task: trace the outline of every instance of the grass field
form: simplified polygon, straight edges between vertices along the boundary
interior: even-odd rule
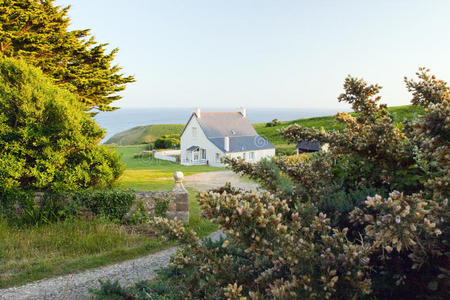
[[[167,161],[159,160],[151,158],[134,158],[134,154],[137,154],[146,149],[146,145],[135,145],[131,146],[114,146],[115,151],[121,156],[121,161],[125,163],[126,169],[124,173],[117,183],[119,188],[130,189],[138,191],[153,190],[160,190],[171,189],[173,186],[173,173],[176,171],[182,171],[185,176],[192,175],[201,172],[206,172],[223,170],[223,168],[212,167],[203,165],[197,166],[183,166],[179,164]]]

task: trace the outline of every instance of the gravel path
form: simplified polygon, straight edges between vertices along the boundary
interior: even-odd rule
[[[83,299],[90,296],[88,289],[100,287],[98,280],[109,280],[113,281],[118,280],[121,285],[127,286],[142,280],[155,278],[155,270],[167,265],[171,256],[176,252],[176,246],[168,249],[143,257],[96,269],[88,270],[80,273],[61,276],[49,279],[42,280],[18,287],[4,289],[0,289],[0,299],[15,299],[44,299],[48,300],[53,299]]]
[[[148,280],[153,279],[156,275],[155,271],[169,263],[171,257],[176,251],[178,247],[172,247],[165,250],[139,258],[96,269],[87,270],[80,273],[66,275],[34,282],[21,286],[4,289],[0,289],[0,300],[45,299],[45,300],[62,299],[66,300],[79,299],[85,299],[90,297],[89,288],[99,288],[99,280],[109,280],[114,281],[118,280],[121,285],[128,286],[143,280]],[[216,231],[208,236],[213,240],[217,240],[224,234],[220,231]]]
[[[224,186],[229,181],[232,185],[232,186],[248,190],[255,190],[259,185],[243,177],[238,175],[232,171],[216,171],[214,172],[207,172],[186,176],[183,181],[183,183],[185,186],[193,188],[200,191],[204,191],[212,188],[216,188]]]

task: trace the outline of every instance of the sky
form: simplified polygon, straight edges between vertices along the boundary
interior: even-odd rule
[[[411,0],[382,1],[220,0],[126,0],[56,0],[57,5],[70,5],[71,29],[90,28],[97,41],[110,44],[109,48],[120,48],[115,61],[123,70],[123,74],[136,76],[136,82],[128,85],[122,100],[114,102],[115,107],[230,107],[341,108],[347,107],[337,102],[345,77],[350,74],[381,85],[382,102],[391,106],[408,104],[411,97],[402,81],[404,76],[413,77],[419,66],[426,66],[441,79],[450,80],[450,0],[415,1]]]

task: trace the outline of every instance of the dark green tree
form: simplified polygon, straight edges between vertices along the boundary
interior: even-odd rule
[[[171,134],[169,135],[164,135],[155,140],[154,145],[155,148],[158,149],[167,149],[176,148],[180,146],[180,139],[178,134]]]
[[[97,145],[104,135],[103,130],[83,111],[87,108],[81,103],[77,101],[76,96],[65,89],[57,86],[37,68],[29,65],[23,60],[0,57],[0,192],[18,189],[59,190],[57,189],[71,190],[96,186],[105,186],[111,184],[122,173],[122,165],[117,154],[105,146]]]
[[[70,6],[62,8],[54,4],[54,0],[0,0],[0,52],[9,57],[23,57],[31,64],[41,68],[44,73],[55,79],[56,84],[63,86],[78,96],[78,101],[84,103],[87,109],[98,109],[104,111],[113,110],[112,102],[121,98],[117,93],[125,89],[126,84],[134,81],[134,76],[125,76],[120,73],[121,68],[113,64],[114,57],[119,49],[115,49],[108,53],[105,48],[106,44],[98,44],[90,34],[88,30],[76,30],[70,31],[68,28],[70,19],[67,15]]]

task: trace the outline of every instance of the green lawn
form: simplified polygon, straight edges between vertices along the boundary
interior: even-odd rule
[[[151,170],[157,172],[161,172],[165,173],[177,171],[182,171],[186,175],[190,175],[201,172],[215,171],[219,170],[223,170],[223,168],[218,168],[204,165],[194,166],[184,166],[177,163],[149,158],[134,158],[133,155],[139,153],[144,150],[148,150],[148,145],[142,145],[118,146],[112,146],[115,150],[121,157],[121,161],[125,163],[127,170]]]
[[[131,146],[114,146],[115,151],[121,156],[121,161],[125,163],[126,167],[124,173],[117,183],[118,187],[126,189],[131,189],[136,191],[157,190],[167,190],[173,188],[173,173],[176,171],[182,171],[185,176],[192,175],[201,172],[207,172],[223,170],[223,168],[212,167],[203,165],[197,166],[183,166],[177,163],[149,158],[133,158],[134,154],[137,154],[146,149],[147,145],[135,145]]]

